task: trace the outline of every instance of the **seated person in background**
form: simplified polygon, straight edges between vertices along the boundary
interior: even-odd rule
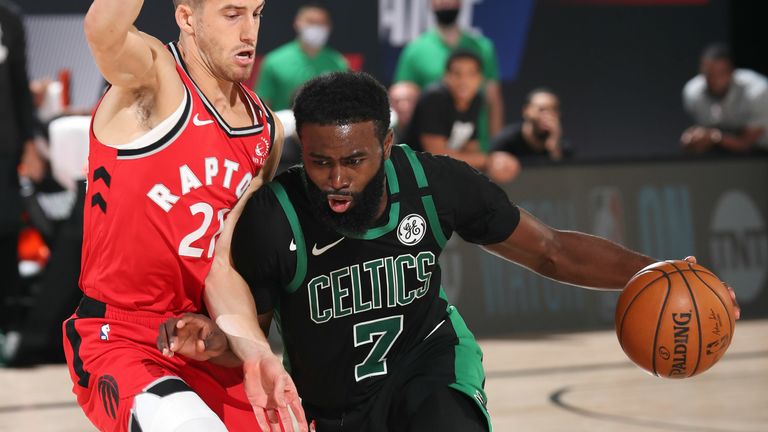
[[[501,152],[493,156],[494,160],[480,150],[477,138],[479,113],[483,103],[483,96],[480,90],[483,80],[483,73],[481,60],[474,52],[466,50],[457,50],[451,54],[446,63],[444,76],[441,82],[427,88],[418,101],[405,137],[408,144],[419,150],[439,155],[446,155],[465,162],[476,169],[483,170],[492,165],[505,165],[498,171],[511,172],[510,181],[520,169],[515,159]]]
[[[267,54],[261,64],[255,91],[268,103],[273,110],[278,111],[291,108],[291,101],[294,93],[305,81],[325,73],[348,70],[349,66],[342,54],[326,45],[332,26],[330,14],[326,8],[318,4],[308,3],[298,9],[294,23],[297,39],[281,46]]]
[[[411,82],[403,81],[394,84],[390,87],[388,93],[391,106],[397,117],[396,123],[392,126],[395,134],[395,141],[399,143],[403,142],[407,128],[410,122],[417,102],[420,94],[420,90],[418,86]]]
[[[685,149],[696,152],[702,152],[714,149],[720,149],[728,152],[743,153],[758,149],[768,150],[768,134],[765,133],[768,128],[768,78],[748,69],[734,69],[729,48],[725,44],[718,43],[709,46],[702,53],[700,64],[700,73],[686,84],[683,90],[683,106],[695,123],[684,131],[681,137],[681,143]]]
[[[556,94],[550,90],[543,88],[537,88],[528,93],[522,112],[523,122],[506,126],[499,135],[493,139],[492,152],[507,152],[517,157],[524,163],[528,161],[559,161],[572,155],[571,148],[562,140],[562,128],[560,119],[559,100]]]

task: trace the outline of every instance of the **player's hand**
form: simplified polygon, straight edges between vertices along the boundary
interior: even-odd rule
[[[288,432],[308,432],[308,426],[298,393],[292,380],[277,357],[270,352],[265,352],[260,358],[245,361],[243,366],[245,378],[244,382],[246,394],[252,406],[258,422],[263,431]],[[293,416],[298,424],[294,425]]]
[[[200,361],[205,361],[223,354],[228,348],[228,343],[225,335],[211,319],[203,315],[188,313],[181,317],[168,319],[160,325],[157,341],[157,347],[164,356],[172,357],[176,354],[181,354],[188,358]]]
[[[489,154],[486,169],[487,175],[494,181],[498,183],[506,183],[511,181],[520,173],[521,169],[520,163],[516,157],[504,151],[494,151]]]
[[[732,302],[734,311],[735,319],[738,320],[740,319],[740,307],[737,301],[735,292],[731,286],[724,282],[723,281],[723,285],[728,289]],[[691,263],[695,264],[698,262],[694,256],[687,256],[684,260]]]
[[[37,149],[34,140],[30,139],[25,144],[21,159],[19,174],[32,180],[33,182],[38,183],[42,181],[45,175],[45,162]]]

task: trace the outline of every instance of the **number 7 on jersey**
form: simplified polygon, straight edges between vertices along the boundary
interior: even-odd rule
[[[399,315],[356,324],[353,329],[354,337],[354,346],[357,347],[373,343],[373,346],[368,355],[361,363],[356,365],[355,370],[355,377],[357,382],[369,377],[387,374],[387,362],[386,357],[389,351],[401,333],[403,328],[403,316]],[[376,335],[379,338],[374,342]]]

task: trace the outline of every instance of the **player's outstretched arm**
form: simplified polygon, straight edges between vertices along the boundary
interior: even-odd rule
[[[255,303],[246,282],[242,278],[230,265],[222,265],[219,261],[219,267],[211,272],[206,279],[205,300],[211,314],[228,339],[230,348],[243,362],[243,368],[245,375],[245,390],[261,428],[265,430],[272,430],[269,425],[279,418],[286,432],[293,432],[289,408],[297,418],[300,432],[307,432],[307,423],[296,387],[279,360],[272,352],[257,319]]]
[[[198,314],[188,313],[178,318],[170,318],[160,325],[156,342],[158,350],[165,356],[172,357],[177,354],[199,361],[208,361],[226,367],[236,367],[241,366],[242,362],[230,349],[225,335],[217,325],[207,316]]]
[[[484,246],[486,250],[501,257],[524,266],[544,276],[563,282],[584,287],[600,289],[622,289],[631,277],[641,269],[657,261],[610,241],[596,236],[574,231],[562,231],[553,229],[520,208],[521,217],[519,225],[508,238],[501,243]]]
[[[157,47],[162,48],[162,44],[149,36],[138,31],[133,25],[143,5],[143,0],[94,0],[85,17],[84,24],[85,35],[97,65],[105,79],[113,85],[126,88],[135,88],[144,87],[154,82],[156,70],[156,61],[158,57]]]

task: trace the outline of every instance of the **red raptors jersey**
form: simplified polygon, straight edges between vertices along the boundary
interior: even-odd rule
[[[119,308],[167,314],[201,310],[204,280],[210,268],[215,242],[223,228],[224,220],[264,164],[271,148],[274,127],[269,112],[256,95],[240,84],[256,121],[256,126],[245,128],[230,128],[191,79],[175,45],[170,43],[169,48],[177,60],[177,70],[185,86],[185,97],[180,118],[157,140],[121,148],[109,147],[98,141],[91,127],[88,182],[84,221],[84,234],[80,286],[87,296]]]

